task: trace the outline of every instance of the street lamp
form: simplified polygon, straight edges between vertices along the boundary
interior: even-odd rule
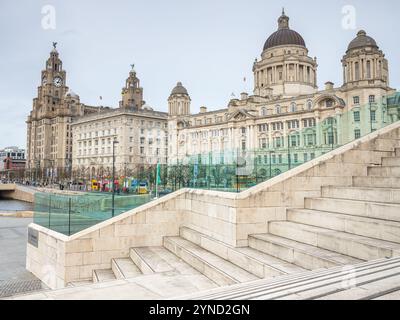
[[[115,207],[114,209],[115,201],[115,145],[119,143],[117,140],[113,140],[113,160],[112,178],[112,217],[114,217],[115,213]]]

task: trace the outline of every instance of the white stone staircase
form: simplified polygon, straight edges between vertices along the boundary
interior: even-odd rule
[[[358,280],[367,286],[377,277],[384,288],[387,284],[385,278],[400,279],[396,272],[400,269],[400,236],[400,139],[376,139],[377,153],[384,154],[381,163],[367,168],[367,176],[355,176],[351,178],[352,186],[323,186],[319,197],[305,198],[303,208],[287,208],[286,221],[268,221],[268,233],[249,235],[248,247],[237,248],[217,240],[212,237],[186,227],[181,227],[179,236],[165,237],[163,247],[130,248],[129,258],[112,259],[112,269],[93,271],[93,282],[101,282],[119,279],[132,279],[154,274],[187,275],[196,275],[202,281],[208,282],[210,287],[225,286],[232,286],[213,295],[204,295],[205,298],[273,299],[278,298],[322,298],[341,297],[338,287],[347,271],[343,271],[343,266],[352,266]]]

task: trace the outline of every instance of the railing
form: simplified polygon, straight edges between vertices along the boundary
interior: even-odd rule
[[[142,205],[152,200],[151,195],[139,195],[123,196],[115,195],[114,208],[112,205],[112,194],[104,194],[84,193],[77,195],[42,193],[36,193],[34,199],[34,223],[66,235],[71,235],[113,217]]]

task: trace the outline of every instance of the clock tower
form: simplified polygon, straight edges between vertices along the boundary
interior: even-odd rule
[[[38,95],[33,101],[33,108],[27,120],[27,168],[37,176],[33,179],[40,179],[49,182],[59,178],[63,170],[70,164],[72,155],[72,137],[71,124],[73,117],[79,116],[84,114],[84,105],[81,104],[79,96],[70,91],[66,84],[66,73],[63,69],[63,65],[56,47],[58,43],[53,43],[53,48],[46,62],[45,68],[41,73],[40,85],[38,88]]]
[[[145,103],[143,100],[143,89],[140,85],[140,81],[137,77],[134,69],[134,65],[131,65],[131,70],[125,84],[125,86],[122,90],[122,99],[119,104],[120,108],[132,108],[136,110],[141,109]]]

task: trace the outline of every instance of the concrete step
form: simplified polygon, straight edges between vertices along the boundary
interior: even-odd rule
[[[106,282],[116,280],[116,277],[112,269],[102,269],[100,270],[93,270],[93,283]]]
[[[252,281],[260,279],[251,273],[216,255],[187,240],[180,237],[164,237],[164,246],[173,253],[197,270],[219,285],[222,286],[231,285],[236,283]]]
[[[377,151],[393,151],[397,148],[400,148],[400,140],[397,138],[379,138],[375,140],[375,148],[373,148]]]
[[[382,165],[385,166],[400,166],[400,157],[386,157],[382,158]]]
[[[176,274],[187,275],[198,274],[198,272],[188,264],[165,248],[163,247],[141,247],[139,248],[131,248],[130,252],[130,256],[139,268],[144,274],[161,273],[167,272]]]
[[[343,265],[359,264],[362,260],[347,256],[331,251],[305,244],[301,242],[269,234],[261,234],[259,235],[253,235],[249,236],[249,243],[250,247],[288,262],[309,270],[313,270],[333,267]]]
[[[269,222],[269,232],[272,234],[308,244],[317,247],[332,251],[366,261],[377,259],[394,257],[400,255],[400,244],[392,242],[360,236],[343,232],[292,222]]]
[[[355,216],[315,210],[299,209],[289,209],[287,213],[288,221],[325,228],[377,239],[400,243],[400,222]]]
[[[307,270],[300,267],[254,249],[249,247],[239,248],[235,248],[189,228],[184,227],[180,229],[180,236],[189,241],[234,264],[261,278],[273,277],[282,275],[303,272]]]
[[[375,177],[400,177],[400,166],[379,166],[375,167],[368,167],[367,172],[368,172],[368,176]]]
[[[378,219],[396,221],[400,221],[400,204],[392,204],[376,202],[362,201],[328,198],[305,198],[305,208],[307,209],[331,212],[340,213],[357,216],[368,217]]]
[[[328,269],[321,271],[314,271],[299,275],[292,275],[266,280],[266,279],[243,284],[238,284],[233,286],[222,288],[218,288],[178,298],[180,300],[247,300],[251,299],[258,300],[281,299],[317,299],[337,293],[349,291],[360,285],[363,290],[367,284],[372,283],[378,284],[382,280],[392,279],[392,284],[396,284],[398,287],[398,282],[393,282],[399,275],[398,270],[400,267],[400,258],[394,258],[362,263],[351,267],[339,267]],[[369,287],[368,290],[364,290],[364,296],[376,292],[375,287]]]
[[[114,274],[117,279],[127,279],[136,277],[142,275],[142,273],[138,267],[136,266],[130,258],[122,258],[118,259],[112,259],[112,270]]]
[[[400,177],[353,177],[353,186],[356,187],[364,187],[383,188],[400,188]]]
[[[344,199],[364,201],[381,202],[388,203],[390,204],[395,203],[400,204],[400,189],[387,188],[355,187],[343,187],[329,186],[325,186],[321,188],[321,196],[324,198],[329,198]]]

